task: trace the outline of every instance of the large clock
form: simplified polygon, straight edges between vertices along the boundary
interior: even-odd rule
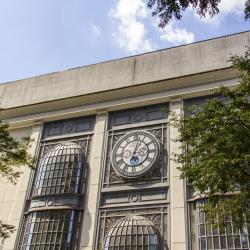
[[[140,177],[144,175],[151,170],[159,158],[160,152],[160,145],[158,139],[151,133],[146,131],[136,130],[138,131],[133,131],[126,134],[119,139],[114,146],[111,157],[111,163],[117,174],[125,178],[135,178]]]

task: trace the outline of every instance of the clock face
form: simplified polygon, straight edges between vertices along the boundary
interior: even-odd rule
[[[146,131],[134,131],[126,134],[119,139],[115,145],[113,149],[111,159],[111,163],[117,173],[121,176],[127,178],[134,178],[142,176],[150,169],[151,169],[159,157],[160,151],[160,146],[159,142],[155,136],[151,133]]]

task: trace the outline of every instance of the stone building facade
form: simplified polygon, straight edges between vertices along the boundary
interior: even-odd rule
[[[215,89],[222,85],[235,87],[239,82],[238,74],[230,66],[228,59],[231,54],[244,55],[245,47],[250,45],[250,31],[238,34],[140,55],[12,82],[0,85],[1,105],[1,118],[9,123],[11,134],[18,139],[27,135],[31,137],[30,153],[38,158],[37,163],[33,170],[23,166],[23,173],[16,186],[9,183],[2,177],[0,181],[0,219],[17,227],[17,231],[1,245],[3,250],[22,249],[78,249],[82,250],[107,249],[142,249],[182,250],[189,249],[250,249],[248,231],[244,235],[234,231],[230,220],[228,230],[224,233],[205,223],[205,218],[197,204],[202,204],[203,200],[194,200],[187,190],[185,181],[179,178],[180,174],[172,157],[179,149],[177,129],[168,124],[167,109],[182,115],[186,105],[199,103]]]

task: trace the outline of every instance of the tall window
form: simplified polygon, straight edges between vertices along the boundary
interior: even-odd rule
[[[192,249],[206,250],[223,249],[228,250],[226,249],[235,250],[245,250],[250,249],[250,241],[249,243],[250,235],[250,225],[246,225],[243,231],[240,231],[234,227],[230,214],[226,220],[226,228],[220,228],[216,226],[212,226],[207,220],[206,215],[203,210],[203,207],[205,200],[201,200],[196,202],[196,204],[192,204],[192,232],[193,236],[192,245]]]
[[[42,157],[36,173],[32,189],[30,206],[27,212],[26,221],[22,235],[22,240],[19,246],[19,249],[31,250],[36,249],[45,249],[52,250],[56,249],[60,250],[67,249],[73,249],[74,233],[76,223],[79,219],[80,214],[77,209],[79,208],[81,201],[81,184],[82,176],[85,171],[85,154],[82,148],[74,142],[67,142],[57,144]]]
[[[64,144],[60,144],[46,154],[41,162],[36,179],[33,192],[33,196],[46,195],[54,194],[79,193],[80,182],[80,178],[82,170],[83,164],[83,157],[84,155],[82,149],[77,144],[73,143],[66,143]]]

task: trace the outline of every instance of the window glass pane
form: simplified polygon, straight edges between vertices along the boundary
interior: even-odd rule
[[[196,207],[196,219],[197,225],[193,224],[193,229],[195,225],[198,230],[197,234],[199,245],[199,250],[206,249],[206,250],[211,249],[211,250],[216,249],[220,250],[225,249],[240,250],[249,249],[249,232],[247,227],[244,228],[243,232],[235,231],[235,228],[233,226],[232,219],[230,215],[226,218],[226,224],[224,229],[213,226],[205,220],[206,216],[204,214],[203,209],[204,201],[199,201]]]
[[[22,249],[30,249],[34,247],[41,247],[45,244],[52,245],[61,249],[66,248],[66,243],[70,244],[70,240],[67,241],[67,237],[71,238],[73,231],[73,222],[75,219],[75,212],[71,210],[61,210],[59,211],[48,211],[36,212],[29,214],[27,222],[25,229],[25,237],[23,238]]]
[[[36,175],[35,186],[33,191],[33,195],[61,194],[64,193],[77,193],[79,189],[80,178],[83,166],[84,155],[82,149],[76,144],[71,142],[71,143],[60,144],[56,146],[44,156],[38,168],[38,171]],[[70,148],[70,150],[61,150],[64,149]]]
[[[105,245],[105,249],[113,249],[114,246],[118,248],[119,250],[123,249],[128,250],[128,249],[145,250],[153,249],[160,250],[160,239],[158,234],[157,229],[152,222],[144,217],[136,215],[137,216],[130,216],[123,218],[116,222],[111,227],[107,233],[104,245]],[[116,241],[111,241],[113,237]]]

